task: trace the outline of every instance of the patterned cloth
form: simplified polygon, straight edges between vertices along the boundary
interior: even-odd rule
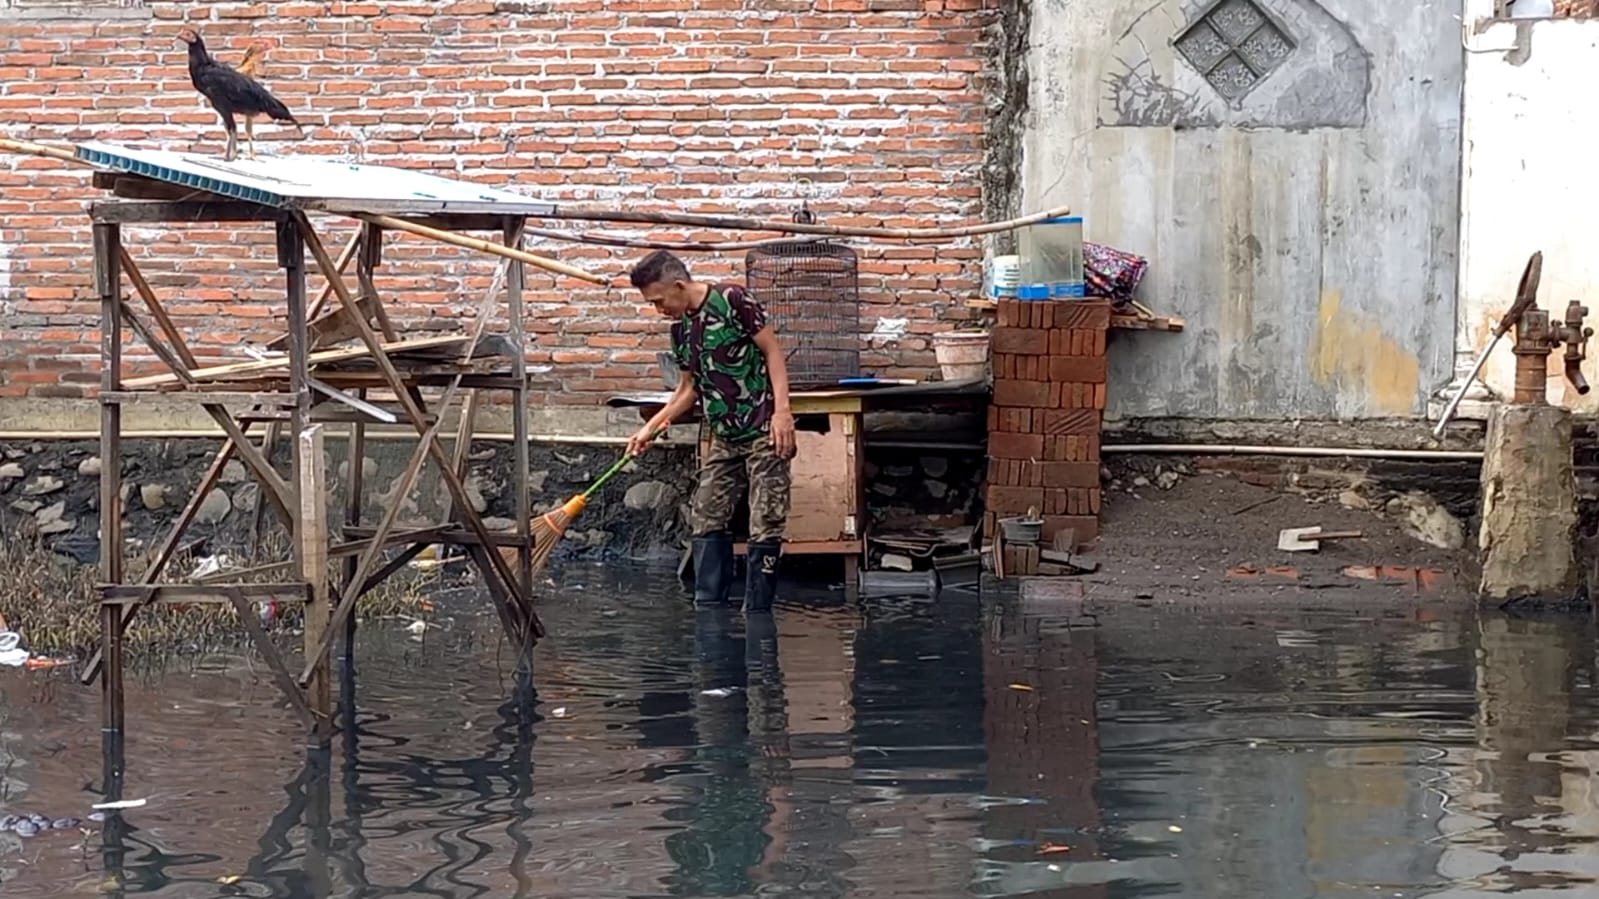
[[[690,375],[699,394],[703,414],[715,435],[730,442],[750,441],[766,433],[774,410],[774,397],[766,360],[753,339],[766,323],[766,311],[737,284],[713,284],[700,308],[685,315],[671,326],[671,337],[674,357],[680,369]]]
[[[714,436],[702,462],[691,501],[690,524],[693,536],[698,537],[728,529],[738,502],[748,486],[749,538],[751,542],[777,542],[783,539],[791,506],[791,468],[789,460],[778,457],[768,434],[747,442],[728,442]]]
[[[1136,289],[1148,267],[1147,259],[1110,247],[1085,241],[1083,245],[1085,285],[1085,295],[1089,297],[1109,298],[1118,306],[1125,305],[1133,300]]]

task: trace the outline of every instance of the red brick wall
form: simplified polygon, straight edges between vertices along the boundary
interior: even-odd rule
[[[219,121],[188,84],[178,28],[195,23],[219,57],[235,63],[252,40],[272,43],[261,77],[308,125],[311,141],[292,144],[293,129],[259,127],[261,151],[330,154],[461,175],[566,203],[788,217],[797,209],[796,181],[810,178],[813,207],[824,221],[902,226],[962,223],[980,218],[988,44],[997,0],[532,0],[494,3],[153,3],[150,19],[0,21],[0,134],[34,140],[99,139],[221,155]],[[0,396],[85,396],[97,380],[98,307],[92,292],[86,202],[99,197],[83,169],[0,152]],[[529,248],[619,278],[609,290],[530,272],[535,362],[552,362],[549,403],[597,403],[610,391],[659,387],[653,354],[664,347],[664,323],[647,315],[622,276],[636,252],[532,240]],[[203,356],[273,333],[282,308],[269,229],[128,229],[124,241]],[[926,336],[966,317],[962,303],[980,287],[980,249],[968,239],[948,244],[860,243],[865,334],[883,317],[910,319],[906,337],[894,344],[863,346],[863,363],[879,373],[924,376],[937,369]],[[392,235],[378,286],[395,289],[396,322],[414,333],[460,328],[493,276],[491,257]],[[742,278],[743,253],[687,256],[697,275]],[[630,236],[738,238],[736,234],[592,225]],[[354,229],[333,219],[324,238],[335,253]],[[160,370],[142,345],[128,351],[131,366]]]

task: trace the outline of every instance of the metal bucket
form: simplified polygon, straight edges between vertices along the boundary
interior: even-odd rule
[[[942,588],[938,571],[929,569],[915,572],[881,570],[866,571],[861,574],[860,593],[869,596],[937,596]]]
[[[1041,537],[1042,520],[1038,519],[1028,519],[1024,517],[1019,516],[999,519],[998,523],[1002,529],[1005,541],[1012,544],[1025,545],[1037,544]]]

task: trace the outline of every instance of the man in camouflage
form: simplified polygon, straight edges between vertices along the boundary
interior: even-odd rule
[[[629,451],[642,454],[656,433],[699,403],[711,434],[710,447],[702,461],[691,503],[696,604],[727,603],[732,584],[733,556],[729,519],[748,485],[750,533],[744,607],[746,611],[768,611],[775,591],[777,567],[790,506],[790,462],[796,450],[794,420],[789,407],[788,379],[784,356],[763,308],[737,284],[695,282],[681,260],[665,250],[652,253],[631,269],[630,282],[659,313],[671,320],[672,353],[683,376],[670,402],[630,439]]]

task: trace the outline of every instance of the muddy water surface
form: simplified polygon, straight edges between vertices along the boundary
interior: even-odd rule
[[[148,799],[109,845],[100,828],[0,839],[0,896],[145,895],[162,897],[651,896],[1429,897],[1599,895],[1599,824],[1593,634],[1584,618],[1478,618],[1460,606],[1422,606],[1383,591],[1314,608],[1242,607],[1208,611],[1132,601],[1091,619],[1046,601],[867,599],[855,604],[827,592],[790,597],[772,620],[692,611],[672,580],[611,579],[587,569],[564,574],[567,590],[544,606],[551,637],[537,652],[535,687],[521,690],[493,638],[494,619],[464,600],[443,598],[437,626],[416,641],[396,621],[362,632],[357,712],[323,766],[307,765],[296,724],[264,669],[221,660],[130,681],[128,796]],[[62,673],[0,672],[3,814],[85,815],[99,785],[98,695]]]

